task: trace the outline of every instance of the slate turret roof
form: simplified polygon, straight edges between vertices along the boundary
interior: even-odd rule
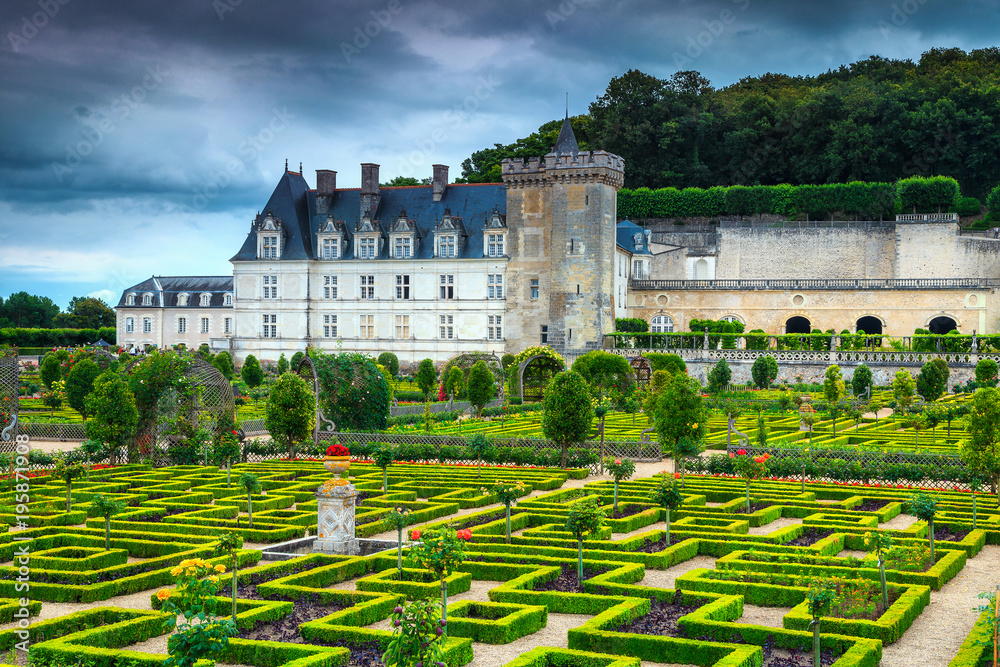
[[[638,225],[628,220],[624,220],[616,226],[616,242],[618,246],[635,255],[651,255],[652,253],[649,248],[649,232]],[[639,242],[637,243],[636,235],[639,235]]]

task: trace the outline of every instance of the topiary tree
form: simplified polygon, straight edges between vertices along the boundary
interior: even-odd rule
[[[456,366],[452,366],[447,375],[444,381],[444,387],[445,395],[449,397],[452,396],[457,399],[461,396],[464,390],[465,379],[464,374],[461,369]]]
[[[768,388],[772,382],[776,379],[778,372],[778,365],[773,356],[767,355],[756,359],[751,367],[751,374],[754,384],[761,389]]]
[[[52,477],[64,481],[66,485],[66,496],[65,507],[68,514],[71,510],[72,494],[72,480],[84,474],[85,470],[83,465],[79,463],[70,463],[63,457],[61,456],[55,459],[55,466],[52,472]]]
[[[243,537],[235,533],[229,532],[219,535],[219,540],[214,548],[214,554],[218,556],[226,556],[228,561],[232,576],[231,584],[232,600],[232,608],[231,619],[235,622],[237,619],[237,597],[238,591],[237,576],[238,560],[237,556],[238,550],[242,548],[243,544]]]
[[[896,373],[892,384],[894,397],[898,409],[906,410],[912,405],[915,389],[915,382],[908,370],[902,369]],[[896,411],[894,410],[894,418]]]
[[[96,362],[89,358],[85,358],[76,362],[70,370],[65,383],[65,390],[67,401],[72,408],[80,413],[85,423],[88,417],[87,402],[87,397],[93,391],[95,379],[102,373]]]
[[[315,398],[312,388],[297,374],[287,372],[279,376],[271,388],[267,403],[265,417],[265,426],[274,440],[287,449],[289,459],[294,461],[296,444],[309,437],[314,424],[316,407]]]
[[[284,353],[281,353],[277,362],[276,369],[277,374],[281,375],[289,371],[289,363]]]
[[[700,440],[705,432],[705,425],[708,415],[703,403],[700,384],[697,379],[683,374],[679,374],[671,377],[666,387],[660,393],[656,400],[653,414],[654,424],[661,443],[673,451],[682,439]]]
[[[583,540],[586,536],[599,530],[603,527],[606,517],[597,497],[590,496],[571,505],[565,524],[566,530],[574,535],[578,543],[578,581],[582,584],[584,577],[582,557]]]
[[[110,550],[110,525],[111,517],[124,511],[126,504],[123,500],[112,498],[101,493],[97,493],[91,501],[92,508],[98,516],[102,516],[105,520],[105,550]]]
[[[929,402],[935,401],[945,393],[950,375],[950,370],[945,359],[936,358],[923,365],[915,381],[916,391]]]
[[[991,484],[991,490],[995,494],[1000,482],[1000,390],[993,388],[980,388],[972,397],[968,414],[963,418],[968,436],[961,444],[961,457],[964,463],[978,475],[988,479]]]
[[[669,547],[671,543],[670,536],[670,512],[679,508],[683,502],[683,497],[674,477],[669,477],[665,470],[660,476],[658,485],[654,488],[650,498],[652,503],[665,509],[665,547]]]
[[[597,392],[609,392],[614,390],[624,395],[630,395],[637,387],[634,371],[627,360],[622,356],[606,352],[602,350],[593,350],[582,355],[576,359],[572,366],[572,370],[580,374],[587,382],[591,389]]]
[[[675,469],[680,468],[680,475],[681,487],[684,488],[685,481],[686,459],[698,457],[704,449],[703,443],[695,438],[689,437],[683,437],[678,440],[674,446]]]
[[[420,390],[424,395],[425,401],[429,400],[430,394],[437,382],[438,374],[436,369],[432,360],[428,358],[423,360],[419,363],[416,378],[416,382]]]
[[[910,496],[909,501],[906,506],[907,513],[927,522],[929,533],[930,561],[935,564],[934,520],[938,507],[938,501],[926,493],[920,492]]]
[[[855,397],[862,396],[869,388],[873,387],[873,376],[869,367],[864,364],[860,364],[855,370],[851,380],[852,389]],[[869,394],[869,399],[872,397]]]
[[[844,397],[845,393],[845,385],[840,368],[836,365],[830,365],[825,372],[824,384],[824,397],[828,403],[828,410],[832,418],[833,430],[833,436],[836,437],[837,418],[841,409],[840,404]]]
[[[481,432],[476,432],[469,441],[468,448],[471,454],[476,458],[477,472],[477,478],[481,476],[481,465],[482,459],[488,455],[492,448],[492,444],[489,438]]]
[[[515,360],[515,355],[507,353],[502,356],[501,361],[501,366],[505,372]]]
[[[482,409],[496,396],[495,378],[493,373],[484,361],[478,361],[470,368],[467,391],[468,399],[475,409],[477,417],[481,415]]]
[[[245,360],[241,369],[241,378],[249,389],[253,389],[261,385],[264,377],[263,371],[257,358],[253,355],[248,355]]]
[[[581,443],[586,439],[594,417],[594,411],[588,386],[583,377],[572,371],[563,371],[554,376],[546,388],[543,404],[542,427],[544,435],[558,444],[561,449],[561,468],[567,468],[567,456],[570,446]]]
[[[95,379],[93,390],[87,399],[87,408],[91,418],[86,425],[86,434],[89,439],[107,445],[110,449],[110,461],[113,466],[117,463],[117,453],[119,448],[126,448],[134,438],[138,421],[138,414],[135,398],[126,380],[115,371],[106,371]]]
[[[736,342],[735,329],[732,322],[727,321],[723,324],[722,331],[722,349],[736,349]]]
[[[530,492],[530,488],[520,481],[512,483],[497,481],[490,487],[482,488],[481,492],[485,495],[493,497],[505,505],[506,528],[505,532],[506,538],[506,544],[511,544],[511,527],[510,523],[511,511],[511,506],[522,496]]]
[[[388,427],[391,396],[391,382],[379,368],[373,359],[365,355],[354,353],[328,354],[315,350],[310,353],[316,372],[320,391],[319,400],[323,415],[335,423],[338,429],[345,431],[378,431]]]
[[[260,492],[261,486],[257,476],[250,473],[241,473],[238,484],[244,491],[247,495],[248,505],[248,522],[249,528],[253,529],[252,497],[253,493]]]
[[[59,360],[55,355],[50,353],[44,357],[39,370],[40,377],[45,387],[51,389],[52,383],[56,381],[62,380],[63,375],[62,370],[62,366]]]
[[[635,465],[632,459],[607,457],[604,461],[604,466],[608,473],[612,475],[614,479],[613,506],[613,514],[618,513],[618,496],[619,482],[630,478],[635,473]]]
[[[298,351],[293,354],[290,363],[290,371],[297,372],[302,359],[306,354],[302,351]]]
[[[382,492],[387,492],[387,469],[392,463],[395,457],[395,449],[388,443],[378,443],[372,450],[371,457],[374,464],[382,470],[383,476]]]
[[[211,360],[211,364],[220,371],[221,374],[228,380],[232,381],[235,374],[235,368],[231,355],[226,351],[221,351]]]
[[[732,374],[727,362],[724,358],[720,358],[708,373],[708,391],[714,393],[720,391],[730,383]]]
[[[399,361],[397,355],[391,352],[383,352],[378,356],[377,363],[386,368],[390,375],[394,378],[399,375]]]
[[[978,360],[975,369],[975,381],[980,384],[995,386],[1000,372],[1000,366],[996,360],[988,358]]]

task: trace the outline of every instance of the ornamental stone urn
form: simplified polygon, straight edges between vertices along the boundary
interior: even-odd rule
[[[317,539],[313,544],[313,551],[346,555],[360,555],[360,546],[355,534],[355,521],[357,492],[356,487],[340,477],[350,467],[350,456],[333,457],[329,456],[323,460],[324,467],[338,476],[323,483],[317,490],[316,495],[318,503],[317,528]]]

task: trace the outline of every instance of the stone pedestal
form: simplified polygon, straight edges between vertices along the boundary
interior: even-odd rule
[[[343,480],[335,479],[327,482],[318,489],[316,495],[318,502],[318,537],[313,546],[314,551],[346,555],[358,555],[360,551],[359,542],[355,535],[355,521],[357,490],[355,486]]]

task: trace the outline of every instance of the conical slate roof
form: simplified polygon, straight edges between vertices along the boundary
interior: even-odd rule
[[[557,154],[579,154],[579,147],[570,123],[567,112],[555,145],[552,151]]]

